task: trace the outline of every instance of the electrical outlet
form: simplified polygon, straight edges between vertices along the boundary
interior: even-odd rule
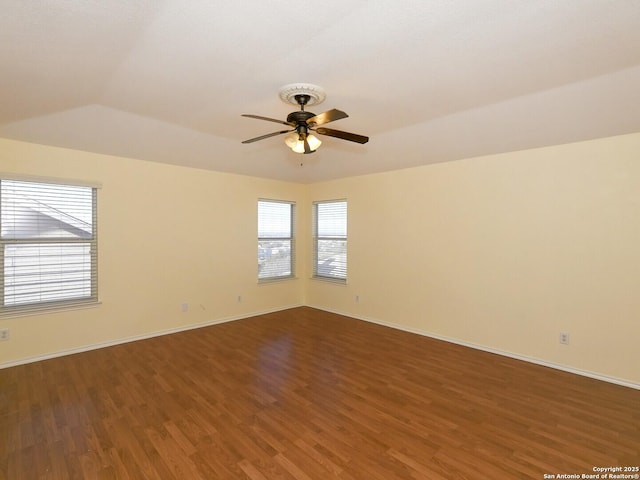
[[[238,303],[242,302],[242,297],[241,295],[237,295],[237,302],[240,302]]]
[[[559,335],[559,342],[562,344],[567,345],[571,342],[568,341],[570,340],[569,333],[565,332],[561,332]]]
[[[185,302],[181,304],[181,310],[183,313],[188,311],[189,307],[189,304],[186,302]]]
[[[360,297],[359,295],[355,295],[355,302],[358,303],[360,302]]]
[[[10,338],[10,332],[9,328],[3,328],[1,329],[0,330],[0,341],[8,341]]]

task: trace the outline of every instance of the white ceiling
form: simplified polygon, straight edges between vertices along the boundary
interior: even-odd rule
[[[1,0],[0,13],[0,137],[208,169],[301,182],[310,182],[482,155],[640,131],[640,0],[324,0],[320,2],[295,2],[280,0]],[[327,137],[316,154],[302,155],[290,152],[280,136],[245,145],[240,141],[282,129],[278,124],[240,117],[243,112],[284,119],[295,108],[278,99],[279,87],[296,81],[321,85],[328,95],[325,102],[309,109],[316,113],[338,107],[351,116],[327,126],[372,137],[366,146]]]

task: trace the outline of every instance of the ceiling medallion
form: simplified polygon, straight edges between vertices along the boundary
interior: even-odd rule
[[[320,104],[326,99],[326,94],[323,88],[314,84],[304,83],[293,83],[281,87],[279,91],[279,97],[283,102],[298,106],[298,102],[295,95],[308,95],[309,99],[306,105],[309,106]]]

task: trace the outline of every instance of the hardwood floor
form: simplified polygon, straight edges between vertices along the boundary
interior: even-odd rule
[[[177,334],[0,370],[0,479],[251,479],[536,479],[559,474],[594,474],[593,467],[640,466],[640,391],[597,381],[308,308],[299,308]]]

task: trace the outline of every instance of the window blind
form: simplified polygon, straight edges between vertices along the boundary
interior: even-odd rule
[[[258,200],[258,281],[277,279],[294,277],[295,253],[294,228],[295,212],[295,204],[291,202],[268,200]]]
[[[2,178],[0,184],[0,313],[4,314],[25,310],[47,308],[97,300],[97,269],[96,188],[90,187],[6,179]]]
[[[314,276],[324,278],[341,281],[346,281],[347,275],[347,202],[343,200],[314,202]]]

